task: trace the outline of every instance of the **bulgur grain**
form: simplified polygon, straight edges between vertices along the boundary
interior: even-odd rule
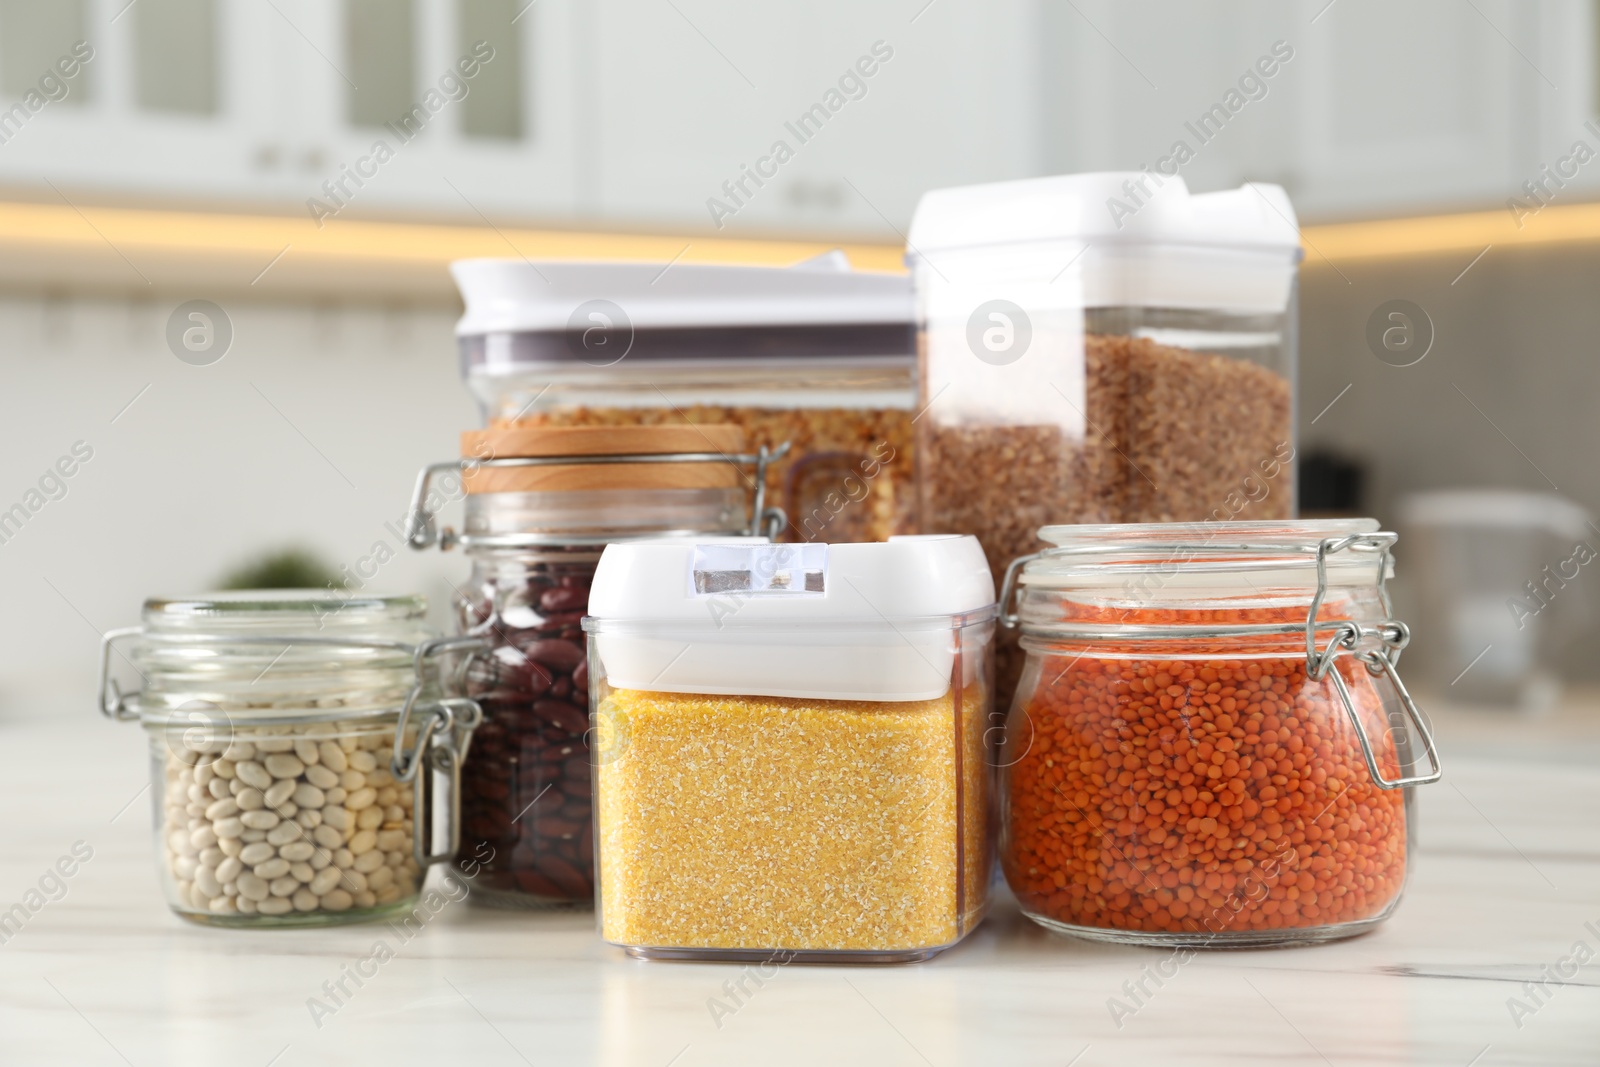
[[[764,408],[698,404],[678,407],[597,407],[576,405],[532,412],[517,421],[518,426],[614,426],[731,423],[744,428],[752,447],[791,444],[789,456],[768,468],[768,499],[784,506],[791,524],[781,540],[882,541],[892,535],[915,533],[912,412],[902,409],[818,408]],[[867,494],[857,502],[843,484],[853,471],[859,476],[862,460],[875,460],[882,470],[862,480]],[[824,499],[830,491],[852,501],[848,508],[828,507]],[[827,521],[806,523],[820,511]]]
[[[1084,337],[1084,431],[1071,437],[1061,425],[1014,425],[1001,422],[939,424],[937,406],[919,421],[920,504],[923,529],[929,532],[973,534],[982,542],[998,587],[1010,560],[1040,550],[1037,529],[1048,524],[1284,519],[1294,514],[1292,477],[1282,475],[1264,498],[1232,508],[1248,478],[1292,440],[1292,389],[1286,377],[1245,360],[1172,347],[1125,335],[1089,334]],[[1008,708],[1024,661],[1012,632],[1001,633],[996,647],[998,707]]]

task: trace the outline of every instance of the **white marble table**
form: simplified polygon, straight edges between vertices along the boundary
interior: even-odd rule
[[[888,968],[785,967],[731,1015],[715,1020],[708,1004],[740,970],[730,966],[633,962],[596,940],[590,914],[512,914],[452,905],[407,943],[334,1014],[315,1021],[306,1002],[392,931],[371,925],[310,932],[234,932],[192,927],[167,912],[154,879],[141,731],[64,707],[54,720],[0,723],[6,770],[0,793],[0,911],[18,901],[79,840],[94,852],[50,902],[0,948],[0,1065],[87,1065],[508,1064],[676,1065],[861,1063],[878,1065],[1343,1064],[1600,1064],[1600,956],[1533,1004],[1523,986],[1583,942],[1600,954],[1600,701],[1532,726],[1500,718],[1441,722],[1448,780],[1421,795],[1420,858],[1399,915],[1376,934],[1336,945],[1276,951],[1208,952],[1186,966],[1118,1028],[1106,1003],[1163,953],[1062,940],[1030,925],[1007,900],[969,941],[927,965]],[[1507,1006],[1514,996],[1536,1008],[1517,1020]]]

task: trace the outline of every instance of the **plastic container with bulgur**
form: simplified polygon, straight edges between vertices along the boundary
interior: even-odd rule
[[[1036,529],[1051,523],[1178,522],[1287,519],[1293,515],[1295,300],[1299,242],[1292,208],[1280,187],[1262,184],[1192,197],[1180,178],[1134,172],[1055,177],[929,192],[918,205],[908,240],[917,298],[921,361],[917,451],[922,528],[977,535],[997,576],[1012,558],[1037,550]],[[1012,641],[1001,640],[1000,699],[1008,699],[1022,660]]]
[[[587,620],[595,758],[597,892],[603,938],[641,958],[769,959],[774,952],[832,961],[901,962],[925,959],[965,937],[986,911],[992,851],[984,732],[990,700],[993,585],[978,543],[967,537],[901,537],[871,544],[612,545],[596,571]]]
[[[1001,862],[1024,913],[1046,927],[1088,938],[1153,945],[1236,947],[1327,941],[1364,932],[1386,919],[1398,904],[1409,867],[1412,787],[1439,779],[1439,763],[1427,724],[1396,673],[1408,630],[1390,617],[1384,588],[1394,537],[1369,520],[1049,527],[1040,536],[1057,546],[1013,565],[1003,603],[1014,589],[1027,663],[1008,722],[1001,757]]]
[[[768,494],[789,515],[783,541],[877,540],[914,530],[912,419],[915,400],[911,288],[907,276],[853,272],[840,252],[786,268],[614,262],[581,263],[469,260],[451,267],[467,308],[457,327],[463,374],[491,426],[602,426],[734,424],[746,431],[751,447],[791,444],[791,452],[768,471]]]

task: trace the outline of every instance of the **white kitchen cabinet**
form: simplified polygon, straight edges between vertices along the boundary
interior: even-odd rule
[[[0,117],[45,72],[57,48],[29,45],[29,36],[79,25],[96,55],[66,99],[29,114],[0,144],[0,187],[28,196],[106,199],[152,199],[198,209],[240,205],[278,211],[445,217],[472,222],[586,225],[733,236],[777,233],[854,235],[894,242],[926,189],[1052,173],[1154,166],[1181,141],[1194,153],[1180,172],[1197,191],[1261,180],[1283,183],[1307,219],[1503,206],[1543,164],[1555,165],[1600,111],[1595,0],[1293,0],[766,0],[134,0],[0,0]],[[444,103],[414,139],[392,128],[469,53],[476,26],[495,25],[499,48],[464,100]],[[1196,127],[1281,40],[1294,55],[1206,137]],[[1573,178],[1557,200],[1600,192],[1600,161]],[[804,135],[795,125],[816,107],[828,117]],[[376,163],[379,139],[394,156]]]
[[[1542,79],[1529,57],[1537,53],[1537,6],[1501,0],[1409,0],[1404,5],[1375,0],[1340,0],[1304,29],[1305,46],[1295,74],[1301,79],[1299,116],[1286,167],[1297,206],[1310,216],[1392,214],[1410,210],[1497,205],[1512,193],[1532,155],[1527,126],[1536,126],[1533,85]],[[1314,13],[1322,0],[1308,0],[1301,8]]]
[[[1035,78],[1040,55],[1032,31],[1037,6],[1029,0],[1000,0],[980,5],[964,0],[812,0],[777,0],[753,6],[732,0],[676,0],[651,4],[608,0],[594,5],[597,118],[596,207],[607,219],[714,229],[725,234],[755,231],[862,232],[895,240],[923,190],[1032,174],[1039,171]],[[758,167],[767,172],[759,186],[746,172]]]
[[[53,198],[48,182],[66,195],[155,197],[187,207],[245,204],[308,212],[312,197],[331,210],[365,214],[415,212],[479,220],[480,213],[503,218],[561,215],[573,210],[575,182],[570,2],[542,0],[511,21],[527,0],[382,0],[387,42],[410,46],[378,56],[365,72],[387,89],[392,116],[379,111],[362,118],[353,106],[352,12],[357,0],[56,0],[83,11],[78,23],[95,53],[74,90],[31,115],[0,152],[0,182]],[[153,63],[194,63],[196,51],[206,54],[215,75],[210,99],[186,100],[147,71]],[[473,51],[465,36],[499,16],[496,55],[474,79],[458,81],[457,61]],[[484,78],[510,68],[499,84],[502,121],[479,135],[470,129],[473,112],[482,112]],[[175,40],[141,32],[141,19],[158,20],[165,15],[186,28],[202,17],[211,30]],[[11,99],[19,99],[21,83],[2,71]],[[5,34],[7,8],[0,4],[0,39]],[[49,56],[32,60],[44,74]],[[395,19],[411,23],[396,34]]]
[[[1510,194],[1532,157],[1532,131],[1526,129],[1541,76],[1522,54],[1538,54],[1541,5],[1517,5],[1505,0],[1411,0],[1403,5],[1374,0],[1303,0],[1294,4],[1268,3],[1084,0],[1071,5],[1049,5],[1044,37],[1063,59],[1047,67],[1045,120],[1051,170],[1138,169],[1186,142],[1194,157],[1180,171],[1194,189],[1216,189],[1253,179],[1284,184],[1303,216],[1323,218],[1500,204]],[[1239,82],[1278,43],[1292,53],[1259,88]],[[1241,90],[1226,120],[1198,130],[1198,118],[1222,103],[1230,90]]]

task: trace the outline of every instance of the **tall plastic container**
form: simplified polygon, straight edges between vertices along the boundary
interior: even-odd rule
[[[917,206],[908,243],[916,293],[921,363],[917,450],[922,528],[978,536],[997,578],[1010,560],[1037,550],[1039,527],[1067,523],[1275,520],[1293,516],[1294,400],[1298,236],[1293,209],[1281,187],[1254,184],[1223,192],[1191,196],[1181,178],[1133,172],[1074,175],[932,191]],[[1000,648],[1000,698],[1006,700],[1021,664],[1014,643]]]

